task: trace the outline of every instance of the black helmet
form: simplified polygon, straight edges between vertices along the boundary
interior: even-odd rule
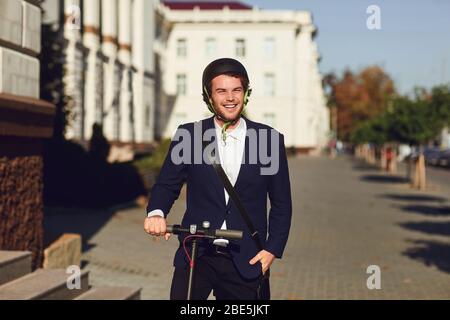
[[[210,81],[217,76],[222,74],[231,73],[241,75],[248,81],[249,81],[248,75],[246,70],[244,66],[238,61],[234,59],[228,58],[222,58],[213,61],[206,67],[203,73],[202,82],[203,87],[207,86]]]
[[[224,121],[225,123],[222,127],[222,138],[225,142],[226,136],[226,130],[229,126],[237,121],[237,119],[231,120],[226,120],[221,117],[215,110],[213,106],[212,101],[210,98],[210,92],[208,92],[209,86],[211,82],[215,77],[223,74],[236,75],[243,77],[245,81],[243,84],[245,92],[243,104],[245,108],[248,102],[248,98],[250,95],[252,90],[249,87],[249,78],[246,70],[244,66],[238,61],[234,59],[228,58],[221,58],[211,62],[205,69],[203,73],[202,80],[202,93],[204,102],[207,104],[209,110],[217,117]]]
[[[217,76],[223,74],[233,74],[243,76],[248,85],[249,82],[249,78],[246,70],[244,66],[238,61],[234,59],[230,58],[221,58],[210,62],[204,70],[202,78],[202,83],[203,99],[208,106],[210,111],[214,112],[210,103],[209,98],[210,92],[208,92],[208,86],[213,79]],[[243,88],[246,90],[245,99],[246,101],[251,92],[251,89],[247,88]],[[246,105],[247,101],[244,102]]]

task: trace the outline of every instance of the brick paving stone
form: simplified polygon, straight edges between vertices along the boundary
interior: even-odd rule
[[[369,167],[347,156],[334,159],[323,157],[298,157],[289,159],[293,201],[293,217],[290,235],[283,259],[275,261],[272,267],[272,299],[450,299],[450,227],[450,191],[450,182],[441,179],[431,180],[440,187],[421,192],[410,189],[407,184],[384,173]],[[173,268],[172,259],[178,245],[177,239],[155,241],[143,231],[144,212],[142,208],[130,208],[116,211],[86,239],[91,248],[81,255],[86,264],[84,268],[91,271],[90,280],[93,285],[118,285],[142,287],[142,299],[168,299]],[[381,290],[369,290],[365,284],[369,275],[365,272],[369,265],[378,265],[381,269]],[[180,223],[185,207],[184,188],[168,219],[169,224]],[[82,213],[72,214],[70,219],[76,221],[86,218]]]

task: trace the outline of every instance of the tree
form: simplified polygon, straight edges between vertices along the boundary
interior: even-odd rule
[[[443,128],[443,121],[436,112],[436,109],[433,107],[430,99],[418,98],[412,100],[406,97],[399,97],[392,100],[393,109],[389,114],[389,133],[388,133],[390,140],[408,144],[421,146],[437,136]]]
[[[431,113],[437,118],[432,120],[437,124],[439,128],[443,128],[450,125],[450,86],[443,85],[432,88],[431,94],[430,94],[428,99],[430,104]]]
[[[337,108],[337,126],[338,138],[342,140],[349,141],[353,130],[357,129],[361,123],[378,115],[385,109],[388,99],[395,94],[394,83],[388,74],[379,66],[372,66],[364,69],[357,75],[347,69],[339,80],[332,72],[324,77],[324,83],[328,98],[328,106]]]
[[[386,119],[384,115],[379,116],[374,118],[360,124],[352,133],[351,138],[351,142],[356,144],[367,143],[371,143],[378,147],[382,146],[385,143],[389,140],[387,127],[388,125]]]
[[[416,161],[416,170],[413,182],[414,186],[424,189],[426,185],[425,164],[424,157],[422,153],[424,145],[436,138],[445,127],[449,125],[450,121],[450,87],[446,86],[439,86],[434,88],[429,92],[422,88],[415,88],[415,97],[412,99],[405,96],[396,96],[387,101],[387,105],[382,112],[375,117],[361,123],[351,134],[351,141],[356,144],[371,143],[378,147],[388,142],[404,143],[414,146],[419,146],[419,155]]]

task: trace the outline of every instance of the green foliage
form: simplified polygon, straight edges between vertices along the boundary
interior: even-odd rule
[[[381,146],[389,140],[388,133],[388,122],[384,113],[379,116],[364,122],[357,127],[352,133],[350,137],[351,142],[358,144],[370,142],[378,146]]]
[[[393,100],[393,111],[389,116],[389,123],[388,127],[390,140],[405,143],[416,145],[424,143],[436,136],[442,128],[439,128],[436,124],[435,117],[431,111],[428,102],[422,99],[418,99],[414,101],[404,97]]]
[[[134,166],[138,168],[141,171],[147,171],[149,170],[157,172],[161,170],[163,164],[170,147],[171,139],[168,138],[161,141],[161,142],[155,150],[152,155],[144,157],[133,162]]]
[[[388,105],[382,113],[375,117],[364,122],[354,130],[351,136],[351,141],[357,144],[369,142],[378,145],[388,142],[397,142],[418,145],[424,144],[438,136],[443,129],[450,124],[450,88],[447,86],[440,86],[432,89],[430,95],[424,90],[416,90],[416,95],[414,99],[400,96],[395,97],[388,101]]]
[[[438,86],[433,88],[431,92],[430,108],[433,115],[435,116],[435,120],[439,127],[450,126],[450,86],[446,86],[442,85],[443,86]]]

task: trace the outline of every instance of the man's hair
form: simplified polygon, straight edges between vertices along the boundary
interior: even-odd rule
[[[252,90],[249,85],[249,81],[245,76],[231,72],[226,72],[222,74],[238,78],[240,79],[244,92],[248,91],[247,96],[248,98],[251,94]],[[208,106],[210,102],[209,100],[212,96],[212,80],[210,80],[206,85],[207,95],[203,90],[202,92],[203,100]]]

